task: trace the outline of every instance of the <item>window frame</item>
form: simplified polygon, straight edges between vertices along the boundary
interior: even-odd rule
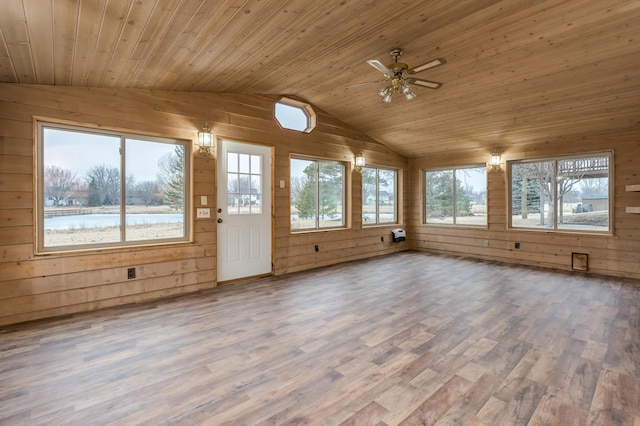
[[[461,166],[423,169],[422,174],[423,189],[422,193],[423,201],[422,205],[423,213],[423,225],[434,226],[448,226],[461,228],[468,227],[476,229],[488,229],[488,176],[487,165],[483,163],[476,164]],[[446,171],[452,171],[454,182],[455,180],[455,172],[459,170],[464,170],[466,169],[485,169],[485,180],[484,184],[486,204],[485,223],[476,225],[467,223],[461,224],[456,223],[456,208],[457,204],[456,199],[456,184],[453,185],[453,204],[452,223],[437,223],[428,220],[428,210],[427,206],[428,196],[428,184],[427,173],[431,172]]]
[[[191,203],[192,185],[191,181],[192,169],[192,149],[193,141],[179,138],[156,136],[141,132],[134,132],[122,129],[97,127],[89,124],[66,121],[59,121],[54,119],[34,117],[36,143],[34,145],[34,223],[35,231],[34,250],[36,255],[41,255],[95,251],[110,249],[127,249],[133,247],[179,244],[192,242],[192,207]],[[44,184],[45,146],[44,129],[50,129],[101,136],[115,137],[120,139],[120,158],[118,170],[120,174],[120,185],[119,211],[118,215],[120,220],[119,241],[115,242],[45,246],[45,229],[44,225],[46,200]],[[126,164],[126,139],[137,141],[160,143],[184,147],[184,179],[183,232],[181,237],[131,240],[126,240],[127,195],[126,186],[126,177],[127,173]]]
[[[361,218],[363,227],[365,227],[395,225],[399,224],[399,196],[398,192],[399,184],[398,186],[399,173],[398,169],[387,167],[383,167],[371,165],[363,166],[363,174],[365,169],[374,169],[376,172],[375,176],[376,182],[375,181],[376,193],[376,203],[375,222],[371,223],[365,223],[364,214],[364,207],[365,203],[364,196],[364,181],[362,184],[362,204]],[[380,192],[379,173],[381,170],[394,173],[394,221],[384,222],[380,222],[380,198],[379,194]]]
[[[313,232],[337,230],[348,229],[349,207],[347,206],[348,190],[348,170],[347,163],[342,161],[301,155],[291,155],[289,159],[289,164],[290,168],[289,173],[289,181],[291,189],[291,160],[297,160],[313,162],[317,163],[316,171],[319,175],[319,164],[324,163],[339,164],[342,168],[342,224],[338,226],[324,227],[320,227],[319,199],[320,195],[319,187],[320,182],[317,174],[316,177],[316,185],[315,192],[316,198],[315,227],[297,228],[293,228],[293,222],[291,219],[292,201],[292,194],[290,189],[289,194],[289,213],[290,233],[295,234],[309,232]]]
[[[612,150],[601,151],[575,154],[571,155],[564,154],[555,156],[510,160],[506,162],[507,166],[507,203],[506,210],[507,220],[507,229],[511,230],[531,232],[560,233],[603,235],[614,235],[614,229],[613,215],[614,211],[614,189],[615,185],[614,166],[614,154]],[[584,158],[598,157],[599,156],[608,156],[608,230],[601,230],[558,228],[558,202],[557,198],[558,190],[557,173],[558,161],[567,160],[574,160]],[[513,204],[513,164],[539,163],[540,162],[553,162],[553,198],[554,220],[553,227],[523,227],[513,226],[513,216],[512,212]]]
[[[311,133],[315,129],[317,122],[317,116],[310,104],[286,97],[281,97],[278,101],[274,103],[274,118],[281,129],[304,133]],[[278,119],[277,108],[278,104],[282,104],[282,105],[300,110],[306,117],[306,125],[304,129],[300,130],[284,126],[282,122]]]

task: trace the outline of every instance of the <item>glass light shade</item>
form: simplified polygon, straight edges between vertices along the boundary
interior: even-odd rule
[[[493,169],[494,171],[499,169],[500,167],[501,158],[500,154],[495,153],[490,156],[489,164]]]
[[[366,163],[366,161],[364,155],[361,153],[355,157],[355,164],[356,168],[360,168],[365,167]]]
[[[209,154],[210,150],[213,145],[213,136],[209,128],[205,122],[205,125],[202,130],[203,131],[198,132],[198,139],[199,151],[201,155],[205,156]]]
[[[382,97],[382,101],[386,103],[390,103],[392,98],[391,94],[389,92]]]
[[[200,148],[201,147],[205,147],[209,148],[212,147],[213,135],[209,132],[209,128],[205,126],[202,131],[198,133],[198,139]]]
[[[409,88],[409,90],[404,92],[404,93],[406,100],[411,100],[415,98],[416,97],[415,93],[411,90]]]

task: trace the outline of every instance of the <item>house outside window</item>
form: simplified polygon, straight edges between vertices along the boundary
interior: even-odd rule
[[[373,225],[380,224],[397,223],[397,170],[372,167],[364,167],[362,170],[362,217],[363,225]]]
[[[38,121],[37,172],[37,252],[45,252],[175,242],[188,240],[189,223],[188,218],[190,141],[184,141]]]
[[[611,232],[610,206],[611,176],[611,153],[594,154],[509,162],[510,227],[553,231]]]
[[[344,227],[346,214],[345,209],[345,175],[346,167],[344,163],[333,161],[299,158],[291,158],[290,164],[291,176],[290,188],[291,206],[291,231],[313,230]]]
[[[487,226],[487,216],[486,165],[433,170],[425,170],[424,174],[425,190],[425,224],[438,224],[472,226]]]

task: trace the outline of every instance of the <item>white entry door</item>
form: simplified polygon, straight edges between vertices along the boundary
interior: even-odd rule
[[[272,170],[271,147],[221,140],[218,144],[218,176],[217,223],[217,277],[218,281],[226,281],[241,278],[272,273],[272,245],[271,180]]]

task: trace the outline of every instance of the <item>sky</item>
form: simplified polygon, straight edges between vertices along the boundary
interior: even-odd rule
[[[100,135],[56,129],[45,128],[44,144],[44,152],[45,166],[53,165],[71,170],[79,177],[84,177],[86,173],[92,166],[105,164],[111,167],[120,168],[120,157],[119,153],[120,141],[119,136],[105,135]],[[127,143],[127,167],[126,174],[135,176],[136,182],[153,181],[157,179],[158,160],[165,154],[174,150],[174,145],[130,139]]]

